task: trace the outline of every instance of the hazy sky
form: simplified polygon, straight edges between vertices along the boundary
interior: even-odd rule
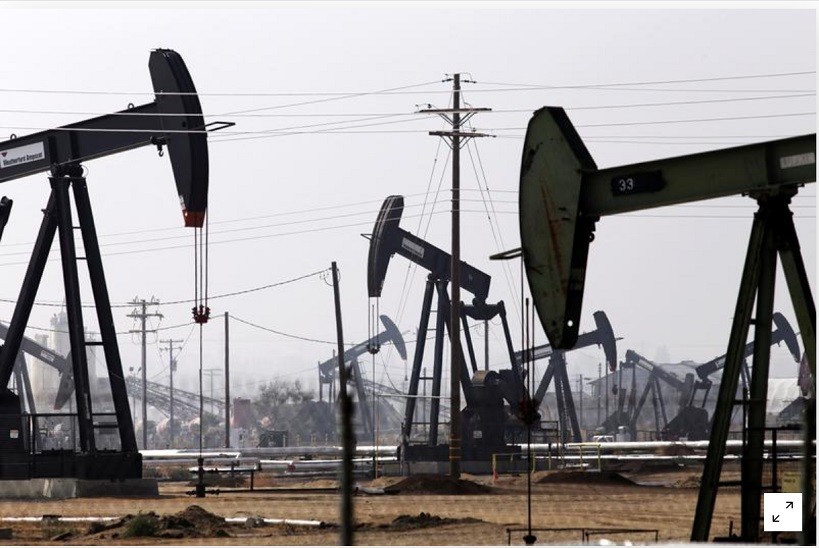
[[[478,140],[462,151],[462,258],[493,276],[489,301],[505,300],[516,347],[520,347],[520,264],[489,262],[490,254],[518,246],[517,189],[524,130],[532,111],[546,105],[564,106],[600,167],[604,167],[816,132],[816,14],[813,3],[790,3],[787,9],[748,9],[742,2],[714,10],[678,3],[673,10],[642,2],[614,9],[597,4],[478,4],[395,4],[141,3],[129,9],[96,2],[72,5],[0,3],[0,29],[7,51],[0,66],[0,140],[153,101],[147,63],[151,48],[171,48],[183,55],[199,93],[207,121],[228,120],[236,126],[210,137],[210,296],[257,288],[339,265],[345,341],[358,342],[367,337],[366,240],[383,199],[393,193],[407,196],[402,227],[445,249],[450,249],[448,204],[451,166],[447,146],[426,132],[444,128],[440,119],[414,113],[428,104],[445,108],[451,99],[447,74],[464,73],[464,102],[494,110],[474,116],[472,126],[497,137]],[[592,311],[605,310],[618,337],[621,360],[629,347],[651,358],[705,361],[725,352],[755,203],[738,197],[601,219],[590,253],[582,330],[593,329]],[[136,296],[169,302],[193,299],[193,234],[183,226],[169,161],[149,147],[85,163],[112,302],[122,305]],[[210,301],[215,319],[204,327],[204,368],[223,367],[223,313],[297,337],[334,341],[333,288],[317,276],[283,286]],[[252,392],[258,383],[280,377],[315,384],[315,363],[329,358],[335,345],[285,337],[231,320],[232,392]],[[0,248],[0,320],[9,320],[50,187],[44,174],[3,184],[0,192],[16,202]],[[379,305],[414,340],[426,274],[394,256]],[[812,288],[816,282],[816,191],[810,184],[794,201],[795,220]],[[188,325],[160,331],[158,337],[187,340],[178,362],[183,383],[192,386],[199,363],[198,331]],[[407,365],[386,348],[377,358],[377,380],[401,387]],[[595,375],[603,352],[591,347],[569,355],[570,374]],[[51,304],[64,299],[58,262],[50,262],[37,301]],[[160,355],[154,336],[148,349],[148,377],[167,383],[167,355]],[[163,328],[190,323],[190,302],[161,306]],[[126,369],[139,363],[139,346],[126,333],[119,338]],[[796,368],[783,348],[773,351],[776,376],[795,376]],[[500,325],[490,326],[492,364],[505,367]],[[779,278],[776,307],[796,326],[783,278]],[[36,306],[29,325],[47,329],[54,307]],[[127,307],[114,309],[117,331],[126,332],[134,326]],[[535,342],[546,342],[540,328]]]

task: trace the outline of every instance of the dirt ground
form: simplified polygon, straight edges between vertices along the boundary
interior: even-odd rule
[[[160,483],[159,498],[108,499],[102,498],[53,501],[0,501],[0,517],[57,515],[64,516],[115,516],[121,519],[106,525],[47,521],[31,523],[0,521],[0,528],[11,529],[12,538],[0,541],[4,544],[153,545],[256,545],[333,545],[339,543],[339,494],[327,488],[337,487],[334,480],[300,481],[269,479],[255,483],[289,490],[281,492],[230,493],[226,490],[199,500],[185,493],[192,488],[183,482]],[[525,528],[527,517],[527,476],[466,476],[456,485],[447,478],[383,478],[359,483],[361,488],[353,500],[356,522],[355,543],[370,545],[507,545],[507,529]],[[599,476],[588,473],[538,472],[532,476],[532,528],[611,528],[658,529],[660,542],[688,541],[698,490],[699,468],[681,468]],[[739,488],[722,488],[719,495],[712,524],[712,535],[727,535],[729,520],[739,521]],[[220,523],[224,517],[260,517],[324,521],[324,526],[260,525],[258,521],[233,525]],[[535,531],[539,543],[580,543],[581,531],[557,532]],[[618,534],[610,533],[590,537],[597,541],[601,536],[614,541],[654,542],[654,534],[642,533]],[[136,530],[133,518],[149,522],[148,529],[136,532],[152,536],[128,536]],[[523,531],[512,532],[512,544],[522,544]]]

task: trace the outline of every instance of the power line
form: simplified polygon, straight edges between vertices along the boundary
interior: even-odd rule
[[[357,222],[344,224],[278,233],[227,239],[216,241],[211,241],[209,245],[218,245],[231,243],[290,236],[356,227],[367,226],[371,226],[372,222]],[[103,255],[107,257],[173,250],[178,249],[189,249],[190,245],[173,245],[132,250],[109,253]],[[27,261],[12,262],[0,263],[0,267],[26,265]],[[485,214],[485,211],[479,210],[461,209],[461,213],[475,214]],[[498,211],[498,214],[518,215],[518,211]],[[429,214],[434,215],[448,212],[448,210],[439,210]],[[50,258],[48,262],[57,261],[60,258]],[[807,216],[794,217],[797,218],[812,218]],[[414,217],[418,215],[411,215],[404,218]],[[671,217],[668,214],[663,217]],[[721,218],[719,217],[713,216],[713,218]]]
[[[321,134],[355,135],[384,134],[399,134],[430,133],[424,129],[380,130],[357,130],[359,128],[391,124],[399,122],[380,122],[382,123],[364,124],[342,128],[330,128],[314,131],[297,131],[243,136],[211,139],[213,143],[219,143],[237,141],[254,140],[272,137],[280,137],[298,135]],[[792,117],[815,115],[815,111],[807,112],[771,114],[767,115],[751,115],[727,117],[667,120],[635,122],[617,122],[597,124],[576,124],[575,128],[614,127],[622,127],[644,125],[651,125],[729,121],[757,119],[785,118]],[[498,128],[488,127],[479,129],[486,132],[501,131],[518,131],[525,130],[525,127],[504,127]]]
[[[302,133],[313,133],[309,131],[292,131],[331,125],[348,124],[354,124],[337,128],[328,128],[324,130],[317,130],[316,133],[320,133],[333,130],[396,124],[423,120],[426,118],[418,117],[402,120],[362,124],[357,123],[377,119],[390,118],[395,116],[389,115],[342,121],[327,122],[252,131],[242,131],[220,130],[218,135],[249,136],[259,137],[266,136],[284,136]],[[52,127],[34,126],[24,126],[8,125],[0,128],[10,130],[53,131],[97,133],[111,133],[118,134],[125,133],[148,134],[154,135],[161,130],[151,129],[123,128],[91,128],[56,126]],[[163,128],[160,133],[177,134],[202,134],[206,135],[211,132],[206,129],[194,129],[172,130]],[[235,140],[241,140],[240,136],[227,138],[211,139],[215,142]]]
[[[267,107],[258,108],[227,113],[226,115],[233,115],[260,112],[260,111],[294,107],[352,98],[371,95],[378,95],[390,93],[413,93],[404,90],[420,87],[422,87],[438,82],[433,81],[422,83],[409,85],[384,89],[376,91],[347,93],[337,94],[331,97],[281,105],[275,105]]]
[[[816,97],[814,92],[807,93],[793,93],[782,95],[769,95],[753,97],[745,97],[642,103],[625,103],[610,105],[564,106],[566,110],[582,110],[615,109],[702,104],[712,104],[810,97]],[[243,113],[227,113],[205,114],[207,118],[217,118],[227,116],[242,118],[315,118],[352,117],[373,118],[415,116],[416,112],[389,112],[307,113],[267,113],[245,112]],[[69,111],[65,110],[5,109],[0,109],[0,113],[13,114],[77,116],[115,116],[130,117],[149,116],[157,118],[166,117],[188,117],[191,113],[158,113],[130,112],[111,112],[80,110]],[[485,112],[485,114],[531,113],[534,109],[499,109]]]
[[[338,225],[271,234],[229,239],[209,242],[210,245],[221,245],[221,244],[255,240],[312,233],[338,229],[365,226],[372,226],[372,221],[368,222],[360,222]],[[107,257],[142,253],[158,251],[164,251],[178,249],[189,249],[191,245],[174,245],[125,251],[120,252],[106,253],[103,256]],[[0,267],[29,264],[26,260],[8,263],[0,263]],[[48,262],[61,260],[58,257],[49,259]],[[442,210],[434,213],[436,214],[446,212],[446,210]],[[465,210],[464,211],[472,214],[475,211]],[[413,217],[416,215],[404,216],[407,217]]]
[[[335,215],[323,217],[318,217],[256,226],[244,227],[215,231],[210,235],[217,235],[273,228],[303,224],[311,224],[322,221],[334,220],[353,217],[358,217],[366,215],[374,217],[377,212],[370,210],[367,211]],[[175,236],[166,236],[119,242],[114,242],[103,244],[99,247],[109,247],[173,240],[179,240],[189,238],[189,235],[177,235]],[[17,251],[19,252],[2,253],[0,256],[27,255],[29,251]],[[464,200],[467,201],[476,202],[479,200]],[[14,245],[24,245],[22,244],[11,244]]]
[[[508,249],[504,242],[501,230],[499,224],[497,227],[497,235],[493,221],[492,215],[497,216],[497,212],[495,208],[495,204],[492,199],[485,171],[478,150],[477,143],[467,143],[467,149],[473,169],[481,198],[495,243],[498,252]],[[511,295],[515,295],[514,286],[512,282],[507,261],[503,261],[501,267],[506,283]],[[520,317],[520,308],[518,299],[512,299],[513,305],[517,313],[515,317]],[[475,148],[475,155],[477,158],[483,180],[478,176],[478,172],[475,160],[472,154],[472,148]],[[486,198],[484,195],[481,185],[482,181],[486,188]],[[492,210],[491,216],[487,204],[487,197]]]
[[[639,85],[652,85],[705,82],[737,80],[765,78],[775,78],[816,74],[815,70],[810,71],[804,71],[780,73],[772,73],[749,75],[738,75],[681,79],[625,82],[613,82],[601,84],[592,84],[569,86],[573,88],[582,87],[613,87]],[[549,85],[535,84],[503,83],[494,82],[474,82],[480,84],[502,86],[518,86],[530,88],[548,89],[554,87]]]
[[[754,97],[746,97],[698,100],[674,101],[643,103],[635,103],[607,105],[569,106],[564,106],[564,109],[569,111],[638,108],[666,106],[696,105],[703,104],[714,104],[738,102],[763,100],[792,98],[813,97],[817,96],[814,91],[809,93],[804,93],[781,95],[774,95]],[[491,112],[495,113],[509,113],[532,112],[532,109],[502,109]]]
[[[451,94],[452,90],[405,91],[410,88],[426,86],[440,82],[438,80],[375,91],[364,91],[342,92],[335,91],[281,92],[173,92],[92,90],[46,89],[40,88],[0,88],[0,93],[56,94],[77,95],[133,95],[156,96],[167,95],[171,96],[188,95],[215,97],[313,97],[317,96],[337,99],[373,95],[398,95],[436,92]],[[486,91],[522,91],[536,89],[547,89],[620,88],[624,86],[637,86],[724,81],[795,76],[815,74],[815,71],[798,71],[800,72],[775,73],[748,75],[738,75],[667,80],[601,83],[595,84],[551,85],[490,82],[473,82],[484,85],[505,86],[505,88],[482,90],[471,90],[471,92]]]
[[[296,282],[311,277],[320,275],[328,271],[324,269],[285,280],[261,286],[208,297],[211,300],[251,293]],[[58,307],[63,307],[64,303],[42,301],[38,301],[33,304],[39,306]],[[184,299],[184,300],[166,301],[162,304],[169,305],[191,303],[190,299]],[[111,308],[119,308],[132,307],[135,303],[129,302],[130,303],[111,304]],[[5,298],[0,298],[0,302],[16,303],[16,300]],[[97,306],[92,304],[83,304],[82,306],[90,308]],[[190,325],[187,323],[174,327],[179,327],[185,325]]]
[[[142,95],[151,97],[160,96],[189,96],[228,97],[288,97],[311,96],[324,96],[338,99],[370,95],[395,94],[402,90],[434,84],[440,82],[437,80],[374,91],[346,92],[327,92],[321,91],[313,92],[176,92],[136,91],[90,90],[79,90],[32,88],[0,88],[0,93],[60,94],[73,95],[110,95],[114,96],[127,95]]]
[[[338,225],[271,234],[229,239],[209,242],[210,245],[216,245],[269,238],[320,232],[345,228],[365,226],[372,226],[372,221],[367,222],[360,222]],[[106,257],[135,254],[156,251],[163,251],[177,249],[188,249],[192,246],[183,244],[184,245],[174,245],[117,252],[102,254]],[[28,264],[27,260],[8,263],[0,263],[0,267]],[[48,262],[59,261],[59,257],[48,259]],[[22,253],[16,252],[12,254],[18,255]],[[414,217],[415,215],[405,216],[408,217]],[[435,213],[446,212],[444,210]]]
[[[213,300],[228,297],[242,295],[288,284],[315,276],[319,276],[326,273],[329,270],[325,268],[321,270],[279,282],[244,290],[221,294],[213,296],[209,296],[209,300]],[[189,300],[178,300],[176,301],[167,301],[165,304],[171,305],[176,304],[189,303]]]
[[[296,215],[338,209],[343,209],[357,206],[377,203],[381,203],[381,200],[364,200],[366,201],[353,202],[328,206],[313,207],[306,209],[287,211],[263,215],[216,221],[209,221],[210,225],[217,225],[251,221],[272,218]],[[167,227],[112,233],[100,235],[99,238],[110,238],[138,234],[158,232],[174,230],[185,230],[184,227],[176,226],[171,227]],[[2,247],[6,248],[16,246],[29,246],[34,244],[34,242],[17,243],[10,243],[4,242]],[[424,195],[424,193],[407,194],[405,197],[415,197]],[[375,214],[378,210],[367,210],[367,214]],[[406,208],[414,208],[420,205],[407,205]],[[463,189],[466,191],[478,191],[473,189]],[[506,192],[518,192],[516,191],[503,191]],[[0,252],[0,256],[6,255]]]
[[[426,120],[422,116],[407,119],[365,123],[357,123],[368,119],[321,123],[253,131],[221,131],[209,141],[213,144],[220,143],[302,135],[331,134],[347,135],[364,134],[397,134],[430,133],[425,129],[379,130],[362,130],[362,128],[399,124]],[[815,115],[815,111],[810,112],[786,113],[763,115],[750,115],[729,117],[633,122],[620,122],[597,124],[577,124],[576,128],[613,127],[623,127],[628,126],[691,123],[796,117],[800,116]],[[157,130],[143,129],[94,128],[43,127],[29,126],[0,126],[0,128],[11,130],[53,131],[103,133],[135,133],[154,134]],[[166,133],[177,134],[209,134],[208,130],[186,129],[188,130],[162,130]],[[483,129],[485,131],[525,131],[526,127],[500,127]],[[88,158],[77,158],[71,162],[80,162]],[[324,127],[320,129],[309,129],[327,125],[336,127]],[[37,172],[33,168],[32,173]]]
[[[229,317],[239,322],[267,332],[286,337],[309,342],[334,345],[338,344],[338,341],[323,340],[291,334],[270,328],[265,327],[249,321],[242,319],[230,314]],[[343,343],[347,346],[354,346],[356,343]]]
[[[801,116],[816,115],[814,110],[809,112],[772,114],[768,115],[754,115],[712,118],[686,119],[668,120],[629,122],[621,122],[597,124],[578,124],[573,127],[580,128],[607,127],[618,127],[642,125],[674,124],[681,123],[692,123],[722,121],[728,121],[752,119],[762,119],[779,118]],[[509,131],[513,130],[518,131],[528,129],[524,127],[507,127],[503,128],[480,128],[484,131]]]
[[[311,131],[274,130],[254,132],[246,132],[253,135],[221,138],[218,137],[210,140],[215,143],[250,140],[275,137],[283,137],[296,135],[341,133],[344,134],[367,133],[407,133],[428,132],[428,130],[388,130],[346,131],[353,129],[389,125],[401,123],[420,121],[425,118],[417,117],[411,119],[382,122],[376,122],[364,124],[357,124],[332,128],[328,128]]]

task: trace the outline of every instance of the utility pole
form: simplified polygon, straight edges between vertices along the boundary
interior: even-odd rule
[[[596,386],[597,412],[597,426],[600,426],[601,422],[601,390],[602,370],[602,365],[599,361],[598,366],[598,382]]]
[[[353,484],[353,459],[355,442],[352,427],[353,406],[347,391],[348,373],[344,361],[344,354],[343,331],[341,314],[339,280],[336,262],[332,261],[331,265],[334,294],[334,303],[337,334],[339,373],[339,396],[341,411],[342,450],[341,490],[342,494],[340,511],[341,515],[340,545],[350,546],[354,544],[354,512],[352,492]]]
[[[224,312],[225,332],[225,448],[231,448],[230,433],[230,399],[229,350],[229,312]]]
[[[580,425],[581,430],[585,430],[585,426],[583,404],[583,396],[584,380],[584,376],[580,373],[579,380],[579,397],[580,415],[579,419]]]
[[[137,318],[141,320],[141,330],[130,330],[129,333],[141,333],[141,364],[142,386],[142,449],[148,449],[147,438],[147,378],[146,355],[146,332],[156,333],[156,330],[147,330],[146,325],[146,318],[153,317],[164,318],[160,312],[147,313],[148,306],[159,306],[159,301],[152,296],[150,302],[143,299],[134,298],[134,300],[129,303],[137,307],[126,317]]]
[[[488,322],[487,318],[484,321],[484,327],[485,359],[485,371],[489,371],[489,347]]]
[[[460,150],[471,138],[490,136],[475,131],[461,132],[462,125],[478,112],[492,110],[488,108],[461,108],[461,74],[456,72],[451,79],[453,83],[453,107],[446,109],[425,108],[419,112],[438,114],[452,126],[451,131],[431,131],[430,135],[446,138],[453,154],[452,173],[452,206],[451,237],[452,241],[450,275],[452,287],[450,321],[451,344],[450,399],[450,442],[449,447],[450,475],[456,479],[460,477],[461,443],[460,392],[461,347],[460,334],[460,169]]]
[[[170,419],[169,442],[170,448],[174,448],[175,440],[175,429],[174,420],[175,416],[174,411],[174,374],[177,367],[177,363],[174,357],[174,350],[181,350],[181,346],[176,344],[185,342],[181,340],[168,339],[158,341],[162,344],[167,344],[167,348],[160,348],[160,351],[169,351],[169,363],[170,379],[169,383],[170,401]]]

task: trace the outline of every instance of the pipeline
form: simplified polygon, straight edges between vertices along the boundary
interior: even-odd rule
[[[122,517],[108,516],[54,516],[47,515],[43,516],[34,516],[0,517],[0,522],[40,522],[44,521],[71,522],[107,522],[119,520]],[[281,518],[267,518],[255,517],[245,517],[223,518],[226,523],[246,523],[251,520],[268,525],[285,525],[304,526],[325,527],[329,525],[326,522],[314,520],[309,520]]]

